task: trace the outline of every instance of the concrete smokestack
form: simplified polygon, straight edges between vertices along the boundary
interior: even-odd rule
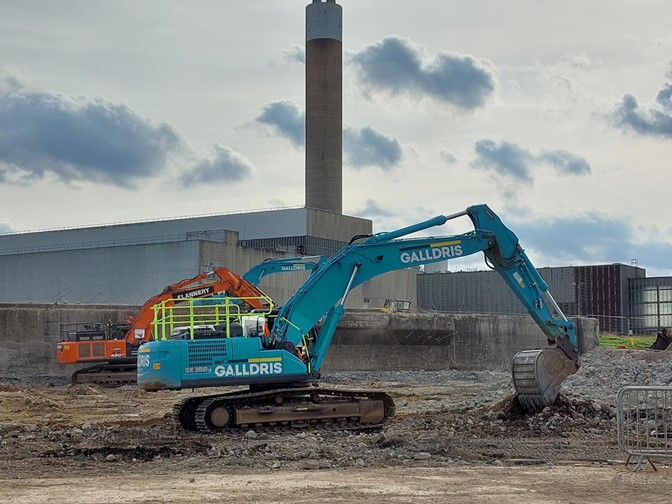
[[[306,157],[305,161],[306,207],[326,210],[342,214],[342,8],[332,0],[323,1],[314,0],[306,8],[306,142]]]

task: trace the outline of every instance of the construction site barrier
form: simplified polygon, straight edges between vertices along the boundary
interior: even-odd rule
[[[666,386],[627,386],[620,389],[617,393],[617,406],[618,440],[619,446],[628,456],[626,467],[634,456],[637,461],[636,469],[641,469],[645,459],[657,470],[651,458],[672,458],[672,387]]]

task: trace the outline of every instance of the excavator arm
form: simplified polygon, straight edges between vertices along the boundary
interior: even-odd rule
[[[317,267],[325,258],[322,256],[300,256],[289,258],[275,258],[267,259],[254,266],[242,276],[248,282],[254,285],[258,285],[262,277],[272,274],[281,272],[310,271]]]
[[[565,377],[577,370],[578,344],[574,324],[566,318],[549,292],[548,287],[523,250],[515,233],[505,226],[494,212],[485,205],[477,205],[457,214],[442,216],[392,232],[378,234],[350,244],[326,260],[316,269],[297,292],[280,310],[271,334],[271,341],[278,346],[286,341],[296,346],[301,344],[310,329],[323,320],[310,356],[311,371],[318,373],[339,322],[345,311],[345,300],[351,290],[366,281],[390,271],[468,256],[482,251],[489,266],[499,273],[524,306],[548,339],[549,349],[524,351],[514,357],[514,381],[520,402],[527,407],[533,408],[553,402]],[[470,217],[475,230],[461,235],[417,238],[403,238],[407,235],[441,225],[448,221],[466,215]]]

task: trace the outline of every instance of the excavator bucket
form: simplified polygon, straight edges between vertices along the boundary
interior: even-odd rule
[[[576,372],[578,364],[558,348],[549,347],[543,349],[527,350],[519,352],[514,356],[513,365],[513,380],[519,403],[528,410],[538,410],[550,405],[555,401],[560,390],[562,383],[566,377]]]

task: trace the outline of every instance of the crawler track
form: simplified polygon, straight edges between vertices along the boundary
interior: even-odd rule
[[[298,428],[309,426],[320,428],[370,429],[382,426],[394,415],[395,407],[392,398],[386,393],[330,389],[322,389],[318,387],[302,387],[267,390],[259,392],[241,391],[224,394],[187,398],[174,406],[173,417],[176,424],[186,430],[208,433],[232,431],[242,428]]]
[[[92,383],[99,384],[110,387],[114,387],[133,384],[137,383],[137,361],[123,363],[107,363],[83,368],[73,373],[71,380],[72,384],[79,384]]]

